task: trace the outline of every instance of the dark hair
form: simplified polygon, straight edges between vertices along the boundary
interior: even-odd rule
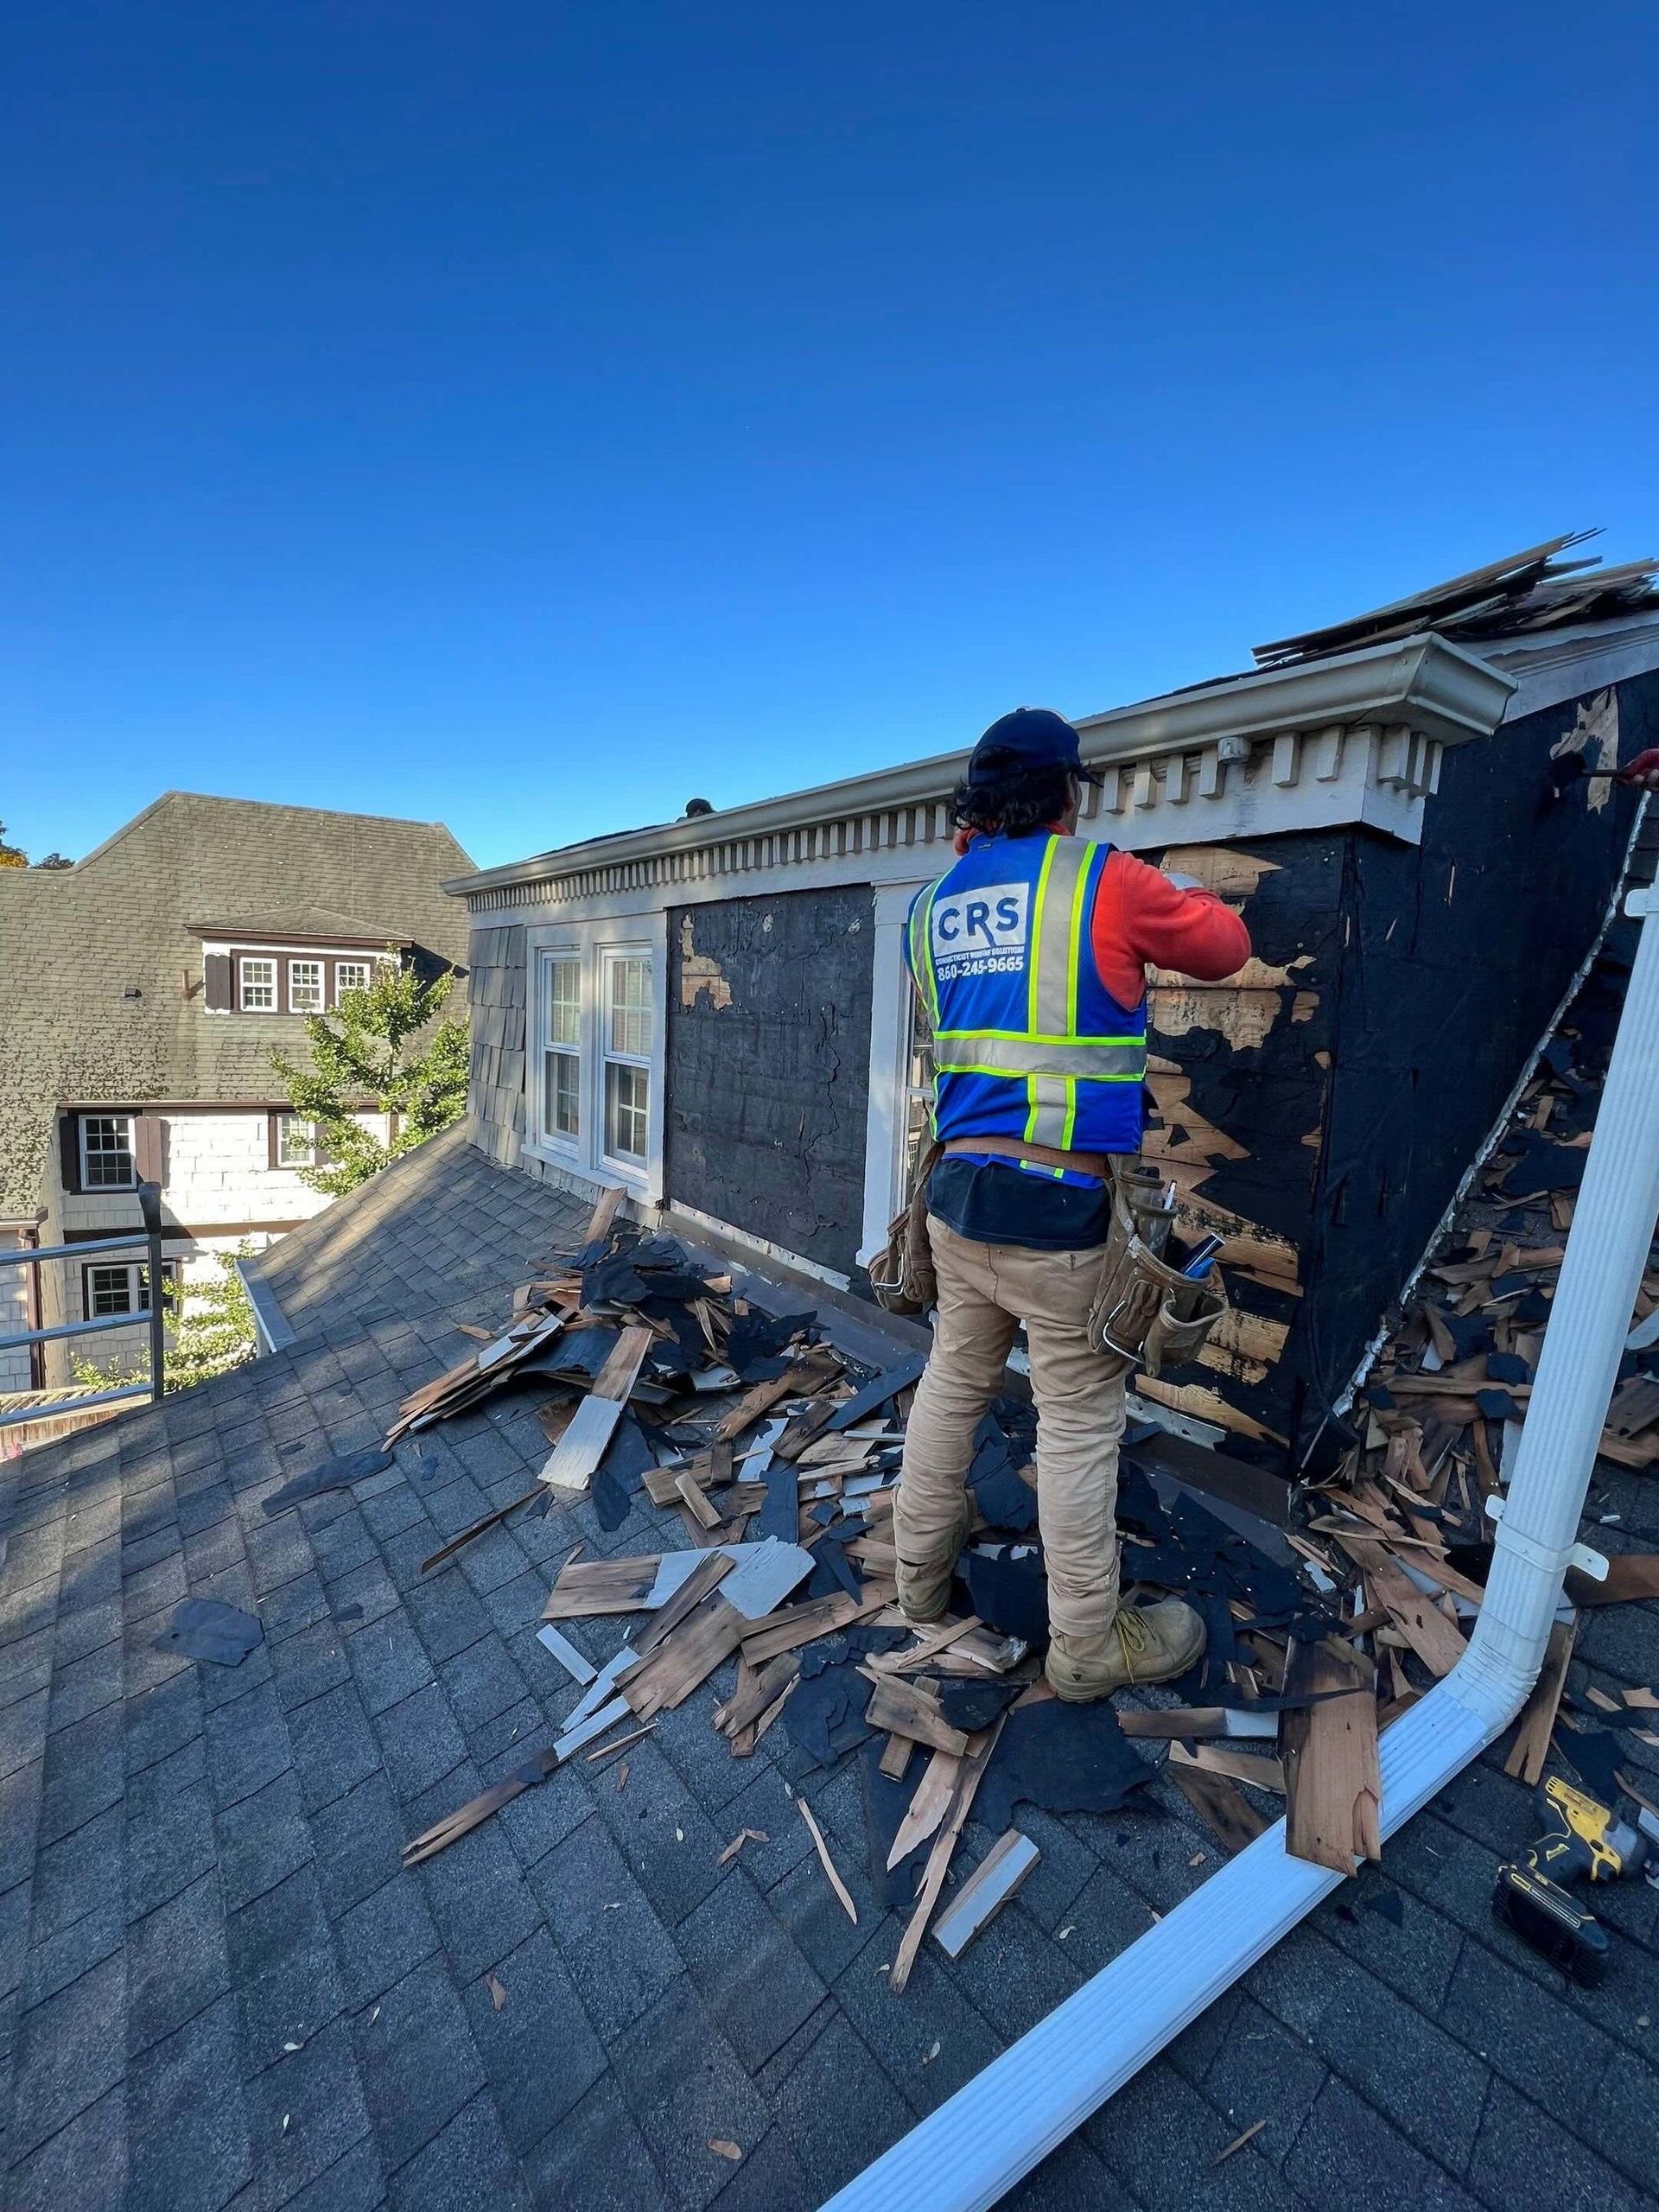
[[[992,778],[958,783],[951,804],[953,823],[960,826],[1018,837],[1058,820],[1071,800],[1071,772],[1062,766],[1048,765],[1034,768],[1012,768]]]

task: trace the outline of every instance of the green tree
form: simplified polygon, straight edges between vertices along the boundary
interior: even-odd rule
[[[276,1052],[271,1059],[296,1115],[314,1125],[317,1138],[317,1164],[298,1171],[308,1186],[331,1196],[343,1195],[458,1118],[465,1111],[468,1071],[468,1033],[464,1020],[440,1018],[456,978],[452,969],[425,983],[388,948],[390,957],[376,963],[369,987],[344,994],[334,1014],[309,1015],[305,1021],[315,1064],[308,1072]],[[391,1141],[384,1141],[353,1116],[366,1108],[391,1117]],[[420,1036],[435,1022],[431,1036],[419,1047]]]
[[[257,1333],[251,1306],[236,1265],[237,1259],[251,1256],[254,1247],[245,1239],[235,1253],[221,1252],[213,1255],[218,1275],[186,1291],[168,1279],[162,1286],[171,1337],[165,1348],[164,1378],[168,1392],[188,1388],[231,1370],[253,1356]],[[75,1359],[71,1369],[75,1382],[105,1389],[149,1378],[147,1354],[104,1367],[89,1359]]]

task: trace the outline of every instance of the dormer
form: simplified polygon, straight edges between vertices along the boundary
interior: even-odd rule
[[[359,918],[314,912],[301,915],[188,924],[189,933],[201,940],[205,1009],[209,1013],[302,1016],[334,1011],[349,991],[368,988],[378,963],[402,957],[412,941]]]

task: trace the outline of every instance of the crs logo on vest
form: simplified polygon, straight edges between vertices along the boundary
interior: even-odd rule
[[[1028,936],[1030,885],[1025,882],[1008,882],[935,899],[931,918],[931,952],[937,976],[941,978],[1019,971],[1026,965]]]

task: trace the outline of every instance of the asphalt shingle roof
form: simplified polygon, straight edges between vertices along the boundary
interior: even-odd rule
[[[902,1999],[886,1986],[899,1924],[871,1892],[855,1770],[804,1783],[861,1911],[855,1929],[833,1899],[785,1790],[800,1761],[782,1728],[738,1763],[709,1725],[715,1679],[627,1754],[629,1774],[577,1759],[415,1873],[400,1871],[399,1845],[545,1742],[577,1694],[533,1635],[548,1582],[579,1536],[594,1556],[683,1541],[669,1517],[601,1532],[587,1505],[515,1517],[423,1580],[418,1563],[453,1531],[527,1488],[547,1451],[527,1396],[508,1396],[400,1445],[391,1471],[268,1519],[261,1502],[294,1471],[378,1438],[397,1399],[468,1349],[456,1321],[498,1321],[512,1284],[581,1223],[584,1206],[485,1161],[451,1133],[297,1231],[260,1262],[298,1341],[232,1376],[0,1467],[7,1548],[0,1580],[0,2190],[7,2206],[333,2207],[796,2208],[814,2206],[1202,1880],[1217,1853],[1160,1783],[1158,1815],[1023,1817],[1043,1860],[1003,1916],[954,1964],[928,1943]],[[1618,1943],[1601,1991],[1572,1990],[1490,1916],[1493,1863],[1531,1828],[1528,1794],[1487,1758],[1459,1782],[1014,2193],[1020,2208],[1499,2208],[1636,2207],[1659,2179],[1659,1894],[1637,1882],[1596,1892]],[[257,1610],[265,1641],[238,1669],[196,1664],[156,1640],[187,1592]],[[1602,1678],[1635,1683],[1656,1671],[1655,1609],[1624,1605],[1585,1618],[1579,1649]],[[1659,1495],[1634,1476],[1612,1478],[1603,1541],[1659,1537]],[[616,1620],[564,1624],[594,1662],[620,1640]],[[723,1868],[714,1859],[741,1827],[766,1834]],[[1259,2118],[1262,2131],[1220,2166],[1217,2154]]]
[[[68,1103],[264,1099],[273,1095],[272,1047],[305,1055],[302,1018],[204,1012],[201,944],[188,925],[202,919],[318,912],[365,917],[372,931],[410,941],[442,963],[465,963],[467,918],[440,883],[470,863],[443,825],[169,792],[71,869],[0,869],[0,1218],[32,1216],[39,1203],[54,1106]],[[180,984],[188,971],[196,986],[188,997]]]

